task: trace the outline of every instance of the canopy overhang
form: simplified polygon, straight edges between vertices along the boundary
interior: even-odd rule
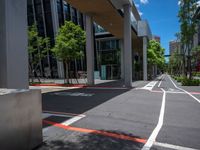
[[[136,19],[140,20],[140,17],[133,3],[132,4],[132,0],[66,0],[68,3],[77,9],[81,12],[91,16],[95,22],[101,26],[116,37],[120,39],[122,39],[124,35],[124,27],[123,29],[124,24],[124,20],[123,15],[119,12],[123,5],[128,4],[130,4],[132,7],[133,13]],[[132,30],[132,36],[133,38],[136,37],[137,31]]]

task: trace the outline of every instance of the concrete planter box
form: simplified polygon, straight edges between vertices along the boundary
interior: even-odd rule
[[[30,150],[42,143],[42,114],[41,95],[41,91],[39,90],[16,90],[0,89],[0,149],[3,150]]]

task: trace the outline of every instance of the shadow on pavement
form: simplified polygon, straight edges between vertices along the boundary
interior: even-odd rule
[[[49,141],[48,141],[41,146],[38,150],[52,150],[50,149],[57,150],[137,150],[141,149],[144,144],[143,143],[139,143],[132,141],[124,140],[110,137],[94,134],[96,133],[92,133],[88,134],[78,134],[71,136],[70,136],[65,139],[59,139],[59,138]],[[120,132],[112,131],[107,131],[103,130],[106,132],[110,132],[118,134],[121,134],[133,137],[133,135]]]
[[[101,83],[95,84],[94,87],[123,87],[124,83],[124,81],[122,80],[114,80],[116,81],[112,81]]]
[[[110,100],[115,97],[129,91],[129,89],[93,89],[82,88],[78,89],[74,89],[56,92],[53,92],[42,94],[42,103],[43,111],[52,111],[70,113],[81,114],[105,102]]]

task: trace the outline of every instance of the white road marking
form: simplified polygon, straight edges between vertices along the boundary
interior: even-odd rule
[[[141,89],[150,90],[151,91],[157,83],[159,81],[151,81],[151,82],[144,86],[145,87],[139,88]]]
[[[72,118],[65,121],[60,124],[67,126],[68,126],[76,122],[85,117],[87,116],[82,114],[75,116],[73,116],[73,117],[69,115],[61,114],[55,114],[47,113],[43,113],[43,117],[47,118],[49,116],[53,116],[68,117],[72,117]],[[43,132],[45,132],[49,130],[49,127],[47,127],[43,129]]]
[[[153,145],[166,148],[177,150],[198,150],[196,149],[190,148],[176,145],[169,144],[165,143],[156,142],[155,141]]]
[[[200,100],[187,91],[181,88],[176,86],[176,85],[173,81],[169,75],[168,76],[168,77],[175,87],[180,90],[184,92],[190,96],[194,99],[199,103],[200,103]]]
[[[161,81],[159,83],[158,87],[160,87],[163,79],[163,74],[161,77]]]
[[[161,88],[163,92],[162,103],[161,107],[160,114],[157,126],[156,127],[153,131],[146,143],[143,147],[142,150],[150,150],[152,146],[155,141],[158,134],[163,124],[164,116],[165,109],[166,97],[166,92],[165,90]]]
[[[68,126],[75,122],[76,122],[81,119],[85,117],[83,116],[78,116],[80,115],[76,116],[66,121],[61,123],[63,125]]]

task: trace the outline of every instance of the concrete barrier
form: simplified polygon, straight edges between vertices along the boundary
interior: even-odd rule
[[[42,143],[42,114],[41,95],[41,91],[39,90],[16,90],[0,89],[0,150],[30,150],[34,148]]]

